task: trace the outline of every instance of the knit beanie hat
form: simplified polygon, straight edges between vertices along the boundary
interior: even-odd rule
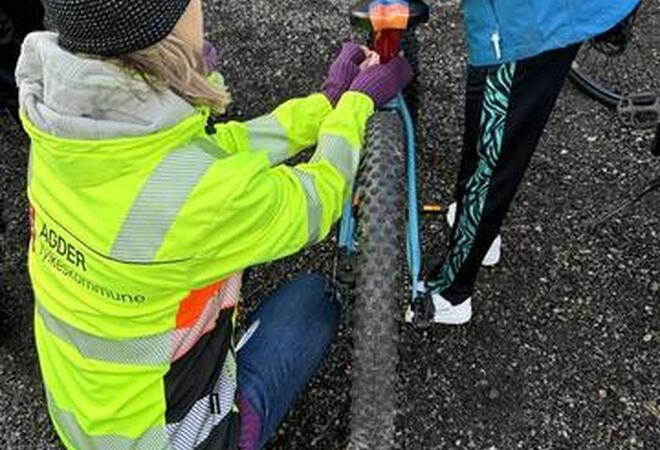
[[[59,33],[59,46],[73,52],[79,52],[108,57],[121,55],[146,48],[158,42],[170,34],[188,6],[191,0],[43,0],[47,15]]]

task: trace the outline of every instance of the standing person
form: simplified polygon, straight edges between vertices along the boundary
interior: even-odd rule
[[[18,120],[17,88],[14,79],[14,72],[20,50],[20,46],[25,36],[30,32],[43,28],[43,8],[39,0],[24,0],[18,1],[6,0],[0,4],[0,114],[9,113],[14,119]]]
[[[480,265],[497,265],[501,252],[500,227],[536,148],[581,43],[613,28],[639,5],[639,0],[463,0],[462,5],[466,26],[470,62],[467,77],[464,146],[455,192],[455,203],[450,207],[448,218],[452,231],[449,246],[443,262],[433,270],[426,281],[431,297],[420,313],[427,320],[442,324],[462,324],[471,320],[474,285]],[[414,320],[415,313],[410,309],[405,317],[409,321]]]
[[[249,332],[235,350],[234,325],[243,269],[293,254],[324,239],[339,216],[359,166],[367,119],[411,80],[411,69],[404,59],[359,70],[367,55],[361,47],[347,43],[331,67],[322,93],[286,102],[270,114],[245,123],[232,122],[215,125],[207,135],[209,112],[222,112],[230,99],[217,74],[210,77],[203,56],[202,0],[44,0],[45,8],[59,33],[33,33],[25,41],[17,70],[21,118],[32,141],[28,186],[32,227],[28,264],[35,297],[35,336],[50,416],[60,438],[68,450],[254,450],[262,447],[315,373],[337,330],[339,310],[322,277],[315,275],[297,277],[268,298],[248,320]],[[315,143],[318,149],[310,162],[291,167],[281,163]]]

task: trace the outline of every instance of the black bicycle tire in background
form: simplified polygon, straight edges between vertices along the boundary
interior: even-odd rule
[[[615,92],[610,88],[605,85],[600,83],[594,79],[585,71],[579,67],[571,67],[568,77],[574,83],[579,90],[591,98],[599,102],[608,108],[615,109],[620,102],[622,98],[621,94]]]
[[[617,108],[626,95],[660,91],[660,78],[657,73],[660,68],[659,58],[660,52],[660,36],[655,31],[653,17],[660,12],[660,4],[653,0],[644,0],[629,19],[631,24],[628,31],[619,35],[609,32],[585,42],[577,57],[569,74],[569,78],[579,90],[591,98],[612,109]],[[611,43],[609,35],[626,44]]]
[[[380,111],[372,117],[368,125],[364,160],[358,183],[358,253],[355,267],[356,283],[353,322],[353,378],[351,394],[351,429],[348,450],[396,450],[397,380],[399,323],[398,319],[401,315],[398,300],[406,291],[403,280],[405,240],[404,203],[405,189],[403,185],[405,165],[403,124],[398,113],[394,111]]]

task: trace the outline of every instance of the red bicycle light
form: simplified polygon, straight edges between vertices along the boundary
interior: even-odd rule
[[[408,27],[408,23],[410,16],[410,6],[407,1],[399,0],[374,0],[369,6],[369,15],[373,30],[377,33],[384,30],[406,30]]]
[[[403,31],[401,30],[384,30],[375,34],[374,45],[374,49],[380,56],[381,63],[386,63],[398,55],[400,51],[400,44]]]
[[[410,6],[407,1],[399,0],[374,0],[369,6],[369,16],[374,34],[374,50],[380,55],[382,63],[386,63],[393,58],[399,53],[402,34],[408,27],[410,16]]]

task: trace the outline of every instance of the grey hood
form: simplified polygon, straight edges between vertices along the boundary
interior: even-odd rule
[[[195,108],[171,91],[155,92],[141,79],[132,77],[110,62],[71,53],[59,47],[57,34],[49,32],[38,32],[28,35],[23,45],[16,73],[19,95],[20,110],[41,131],[63,138],[94,140],[147,135],[175,125],[195,112]]]

